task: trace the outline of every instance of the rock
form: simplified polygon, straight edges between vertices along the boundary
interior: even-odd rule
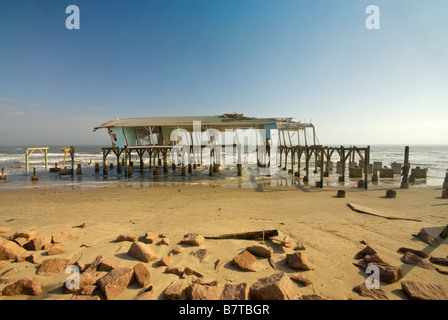
[[[123,267],[122,262],[116,259],[113,259],[103,258],[98,265],[97,270],[98,271],[104,271],[108,272],[116,268],[120,268]]]
[[[365,297],[370,297],[376,300],[389,300],[388,296],[386,294],[382,289],[378,289],[372,288],[373,289],[368,289],[365,282],[363,282],[363,283],[353,288],[354,291]]]
[[[425,269],[431,270],[435,270],[436,269],[434,265],[427,260],[424,259],[420,257],[415,254],[407,251],[403,258],[403,262],[409,264],[415,265]]]
[[[217,270],[219,270],[221,266],[225,264],[225,261],[224,261],[220,259],[218,259],[215,263],[214,269]]]
[[[169,266],[171,262],[172,257],[171,255],[169,256],[163,256],[160,261],[159,261],[157,265],[160,266]]]
[[[171,250],[171,253],[174,255],[181,253],[183,250],[183,248],[182,247],[178,245],[179,246],[177,246]]]
[[[306,250],[307,249],[307,245],[301,242],[297,242],[296,244],[296,248],[295,246],[294,251]]]
[[[346,194],[346,191],[344,190],[338,190],[337,193],[336,197],[339,198],[345,198]]]
[[[248,283],[242,283],[235,285],[229,284],[225,284],[225,285],[221,298],[223,300],[249,300],[249,295],[250,287]]]
[[[365,247],[365,248],[360,251],[355,255],[355,259],[362,259],[367,255],[375,255],[377,253],[372,247],[368,246]]]
[[[116,242],[120,242],[125,241],[133,242],[138,241],[138,237],[137,236],[125,235],[119,235],[116,240]]]
[[[310,294],[308,295],[304,295],[300,296],[298,300],[328,300],[328,298],[315,294]]]
[[[156,297],[152,286],[149,286],[149,287],[142,289],[136,296],[133,300],[156,300]]]
[[[72,235],[64,231],[57,233],[52,236],[52,242],[55,244],[61,244],[67,241],[69,241],[74,239],[76,238]]]
[[[85,262],[81,261],[76,261],[74,264],[75,266],[79,268],[80,272],[84,272],[86,270],[87,266]]]
[[[147,244],[153,244],[156,240],[158,238],[158,234],[153,233],[149,232],[148,231],[145,235],[145,240],[143,241]]]
[[[438,240],[429,234],[427,232],[423,227],[418,234],[413,236],[418,238],[431,246],[435,246],[438,244]]]
[[[404,253],[409,252],[413,253],[423,258],[427,258],[430,256],[424,252],[423,251],[409,248],[401,247],[400,249],[399,247],[399,251]]]
[[[274,250],[266,245],[262,245],[260,244],[258,245],[254,245],[246,248],[247,251],[256,256],[264,258],[269,258],[271,255],[273,251]]]
[[[273,270],[278,270],[280,267],[285,266],[286,266],[287,262],[286,257],[285,255],[273,254],[269,257],[269,262],[272,267],[275,269]]]
[[[403,277],[403,273],[401,268],[395,266],[385,265],[373,263],[373,266],[374,265],[378,266],[380,273],[380,280],[381,282],[390,283],[394,283],[396,282]],[[372,265],[372,263],[369,263],[369,265]]]
[[[205,242],[205,238],[201,235],[194,233],[189,233],[185,235],[184,234],[184,238],[181,240],[181,244],[184,244],[194,246],[199,246],[201,245]]]
[[[52,238],[49,236],[47,237],[43,237],[35,238],[26,243],[23,247],[27,250],[30,251],[35,251],[48,249],[51,245]]]
[[[294,273],[296,274],[290,275],[290,277],[291,279],[305,286],[308,286],[312,284],[312,281],[308,279],[299,273]]]
[[[388,189],[386,192],[386,198],[396,198],[396,190]]]
[[[308,270],[312,270],[312,268],[309,263],[304,253],[300,252],[294,252],[296,253],[286,255],[288,266],[292,269],[307,271]]]
[[[103,294],[107,300],[112,300],[123,291],[132,283],[133,277],[133,273],[134,273],[133,269],[123,268],[118,268],[110,271],[109,273],[97,280],[98,287]]]
[[[372,262],[374,263],[378,263],[388,265],[390,265],[390,262],[386,259],[382,257],[377,254],[373,254],[375,255],[365,255],[364,260],[368,263]]]
[[[95,285],[87,285],[83,288],[81,289],[80,294],[83,295],[87,295],[92,296],[95,292],[97,288],[97,286]]]
[[[21,256],[22,255],[26,252],[26,250],[14,242],[0,237],[0,260],[11,260]]]
[[[448,300],[448,294],[446,290],[442,285],[438,284],[429,284],[421,282],[408,280],[403,280],[401,283],[402,289],[410,299],[415,300]]]
[[[33,264],[39,264],[40,259],[40,255],[38,253],[34,253],[32,254],[26,258],[26,262],[27,261]]]
[[[48,251],[47,250],[47,254],[50,256],[53,255],[57,255],[65,253],[65,252],[62,246],[60,245],[52,245]]]
[[[72,228],[84,228],[88,225],[84,222],[82,224],[78,225],[72,226]]]
[[[199,249],[199,250],[191,252],[190,251],[190,255],[192,255],[199,259],[200,263],[201,262],[206,258],[208,254],[208,250],[206,249]]]
[[[250,298],[253,300],[292,300],[295,296],[294,285],[289,277],[284,272],[280,272],[270,276],[260,279],[256,282],[250,287]]]
[[[37,232],[35,231],[21,231],[14,233],[10,238],[10,240],[13,240],[20,237],[24,238],[28,241],[29,241],[37,237]]]
[[[169,267],[165,269],[165,273],[174,274],[181,276],[183,275],[184,271],[184,269],[180,267]]]
[[[143,262],[149,262],[153,261],[157,259],[157,257],[155,253],[151,247],[141,242],[136,241],[138,242],[133,242],[127,254]]]
[[[184,268],[184,272],[183,272],[182,276],[186,275],[189,276],[187,275],[192,275],[196,276],[200,278],[203,278],[204,276],[203,274],[187,266],[187,267]]]
[[[19,263],[27,261],[25,259],[25,257],[21,256],[20,257],[16,257],[14,260],[15,263]]]
[[[152,280],[151,274],[150,272],[143,263],[139,263],[135,265],[134,266],[134,275],[135,279],[141,288],[142,287],[146,287],[151,284]]]
[[[442,258],[432,257],[431,255],[430,260],[431,264],[432,263],[444,265],[448,265],[448,258]]]
[[[96,272],[100,264],[105,257],[101,255],[100,255],[95,258],[95,260],[83,271],[86,273],[91,273]]]
[[[96,280],[91,273],[83,273],[79,275],[79,277],[77,283],[73,282],[69,284],[68,285],[65,281],[64,283],[65,293],[71,293],[83,291],[86,287],[94,285],[96,282]]]
[[[70,259],[53,258],[51,259],[46,259],[41,265],[37,271],[37,274],[43,276],[50,276],[56,274],[62,273],[68,266],[72,264],[72,260]]]
[[[185,282],[181,280],[177,280],[179,281],[172,282],[165,290],[164,295],[170,300],[176,300],[181,298],[182,293],[184,289]]]
[[[258,261],[254,255],[252,255],[249,251],[245,251],[241,254],[240,254],[233,258],[232,263],[235,266],[240,269],[244,271],[257,271],[256,269],[256,265]]]
[[[23,247],[28,241],[26,238],[22,237],[18,237],[19,238],[15,238],[13,241],[19,245],[19,246]]]
[[[165,237],[163,237],[159,243],[156,244],[159,245],[165,245],[170,246],[170,242],[169,238]]]
[[[218,288],[216,285],[209,285],[197,284],[195,283],[185,289],[186,299],[189,300],[217,300],[219,299],[219,295]]]
[[[35,278],[29,277],[25,277],[13,283],[8,285],[3,289],[2,294],[4,296],[27,295],[32,295],[36,296],[41,294],[42,290],[40,281]]]

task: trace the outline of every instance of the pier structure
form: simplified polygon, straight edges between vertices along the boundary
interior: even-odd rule
[[[367,188],[370,147],[331,147],[319,145],[313,123],[292,121],[292,118],[259,118],[247,117],[242,114],[225,114],[213,116],[159,117],[120,119],[107,122],[93,129],[107,129],[111,142],[111,146],[102,148],[103,154],[103,168],[106,164],[108,155],[115,154],[117,165],[122,164],[127,178],[134,170],[134,164],[131,160],[132,154],[137,154],[140,163],[140,171],[144,171],[144,155],[149,155],[149,168],[154,170],[154,175],[159,174],[162,167],[164,173],[168,173],[168,165],[170,161],[173,171],[178,165],[182,175],[186,175],[187,169],[190,174],[199,166],[209,166],[209,176],[219,171],[220,165],[236,165],[228,160],[236,160],[237,174],[242,175],[244,159],[248,152],[256,152],[256,165],[269,175],[275,169],[281,167],[285,170],[291,165],[290,173],[294,173],[294,169],[297,163],[296,176],[300,177],[302,157],[305,163],[305,175],[304,182],[308,180],[312,156],[314,159],[314,174],[320,169],[320,187],[323,187],[323,178],[327,176],[332,164],[331,157],[336,150],[343,168],[340,181],[345,181],[346,162],[358,155],[365,167],[364,174],[364,187]],[[207,156],[209,163],[203,163],[203,155]]]
[[[38,151],[42,153],[44,155],[45,161],[45,167],[47,170],[48,164],[48,151],[49,147],[30,147],[26,148],[25,158],[25,162],[26,172],[28,172],[29,158],[29,156],[33,154],[35,152],[33,151]]]

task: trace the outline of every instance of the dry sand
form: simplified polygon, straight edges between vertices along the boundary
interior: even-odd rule
[[[192,232],[207,236],[267,229],[278,229],[281,235],[289,235],[293,243],[300,241],[308,245],[306,256],[314,269],[301,273],[314,283],[307,287],[295,283],[297,296],[314,293],[332,299],[365,299],[351,289],[364,282],[367,276],[353,265],[355,254],[366,246],[359,242],[364,239],[394,266],[402,266],[406,280],[415,280],[442,285],[448,289],[448,276],[401,262],[403,254],[397,250],[402,246],[426,251],[436,257],[448,257],[448,240],[433,248],[412,236],[425,227],[438,227],[448,224],[448,200],[441,198],[441,188],[420,187],[404,190],[397,188],[397,197],[393,199],[385,198],[387,187],[370,186],[369,190],[346,188],[346,198],[336,198],[337,187],[296,186],[259,188],[228,188],[217,186],[189,186],[180,185],[145,188],[118,187],[86,190],[38,189],[0,192],[0,226],[12,229],[6,236],[21,230],[34,230],[40,236],[48,236],[65,230],[77,238],[64,243],[65,254],[49,257],[44,250],[40,251],[40,261],[50,258],[69,258],[90,263],[99,255],[121,260],[124,266],[132,268],[139,261],[126,254],[132,242],[114,242],[119,234],[143,237],[146,232],[163,233],[172,241],[170,246],[150,245],[161,258],[176,246],[185,234]],[[257,272],[240,271],[230,264],[231,259],[248,246],[260,242],[248,240],[207,240],[200,248],[208,249],[208,257],[202,262],[188,254],[199,247],[185,247],[183,253],[174,256],[171,266],[191,267],[205,274],[204,281],[220,280],[220,289],[227,283],[237,284],[243,282],[254,283],[257,279],[276,273],[266,259],[259,258]],[[12,267],[19,271],[8,278],[14,282],[26,276],[35,277],[41,281],[43,292],[40,296],[0,296],[0,300],[17,299],[70,299],[72,294],[63,294],[62,286],[68,275],[63,273],[46,277],[35,274],[38,266],[26,262],[8,264],[0,273]],[[163,291],[172,281],[180,279],[176,275],[164,273],[165,267],[158,267],[153,262],[144,264],[150,269],[155,294],[160,299],[164,299]],[[347,206],[349,202],[385,211],[392,215],[411,218],[420,218],[421,222],[384,219],[355,212]],[[391,299],[406,299],[399,282],[392,284],[382,283],[382,288]],[[140,289],[137,284],[133,284],[115,299],[133,299]],[[277,254],[293,253],[293,247],[285,248],[267,241]],[[217,271],[213,269],[217,258],[227,262]],[[297,272],[285,266],[281,270],[291,274]],[[71,228],[86,222],[86,228]],[[6,286],[0,283],[0,292]],[[106,273],[98,272],[98,278]]]

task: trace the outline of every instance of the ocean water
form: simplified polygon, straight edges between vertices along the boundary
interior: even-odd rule
[[[124,171],[120,174],[116,172],[116,158],[114,154],[107,156],[107,164],[113,163],[114,167],[107,176],[101,173],[95,173],[94,163],[102,164],[102,153],[101,146],[75,146],[75,170],[74,175],[60,175],[56,172],[48,172],[57,163],[59,167],[71,168],[71,159],[69,153],[65,164],[63,165],[64,153],[59,146],[50,146],[48,150],[48,166],[46,170],[44,155],[36,150],[29,158],[29,166],[27,172],[25,162],[25,146],[0,146],[0,168],[3,168],[7,179],[0,182],[0,190],[32,188],[56,188],[83,189],[103,187],[153,187],[161,185],[198,184],[214,186],[254,188],[261,188],[265,186],[278,186],[299,185],[303,184],[302,178],[305,174],[303,170],[304,162],[302,157],[302,168],[300,179],[280,168],[269,177],[260,175],[260,170],[256,165],[256,156],[253,152],[246,155],[244,160],[250,163],[243,164],[243,173],[241,177],[237,176],[237,169],[233,158],[231,165],[222,164],[219,171],[210,176],[207,157],[203,157],[203,165],[190,174],[182,177],[180,167],[172,171],[171,164],[166,175],[161,169],[159,175],[153,175],[153,170],[149,166],[149,159],[146,153],[144,158],[145,168],[140,172],[138,156],[133,154],[132,159],[135,165],[132,177],[125,178]],[[448,168],[448,145],[424,145],[414,146],[410,145],[410,157],[411,168],[419,167],[428,169],[426,179],[418,179],[411,185],[417,187],[441,187]],[[403,163],[405,146],[399,145],[371,145],[370,162],[378,161],[382,162],[383,166],[390,166],[392,162]],[[350,179],[346,171],[346,182],[338,182],[339,174],[336,174],[336,163],[338,156],[333,154],[334,170],[328,178],[324,178],[324,186],[356,186],[359,179]],[[394,178],[380,179],[378,185],[400,186],[401,178],[398,173]],[[310,169],[309,184],[313,184],[320,180],[319,173],[315,174]],[[39,178],[38,182],[31,182],[34,167]],[[79,163],[82,168],[82,175],[76,175],[76,168]],[[296,165],[293,171],[298,171]],[[311,161],[311,168],[315,167]]]

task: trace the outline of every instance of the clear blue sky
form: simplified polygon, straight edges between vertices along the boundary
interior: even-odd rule
[[[378,0],[152,0],[148,1],[126,0],[57,0],[0,0],[0,145],[50,145],[109,144],[106,132],[92,132],[94,126],[116,118],[181,115],[210,115],[235,112],[257,117],[290,117],[314,122],[320,143],[330,145],[353,144],[448,144],[448,1]],[[76,4],[80,10],[80,30],[69,30],[65,28],[66,6]],[[373,4],[380,8],[380,30],[369,30],[365,27],[366,7]]]

